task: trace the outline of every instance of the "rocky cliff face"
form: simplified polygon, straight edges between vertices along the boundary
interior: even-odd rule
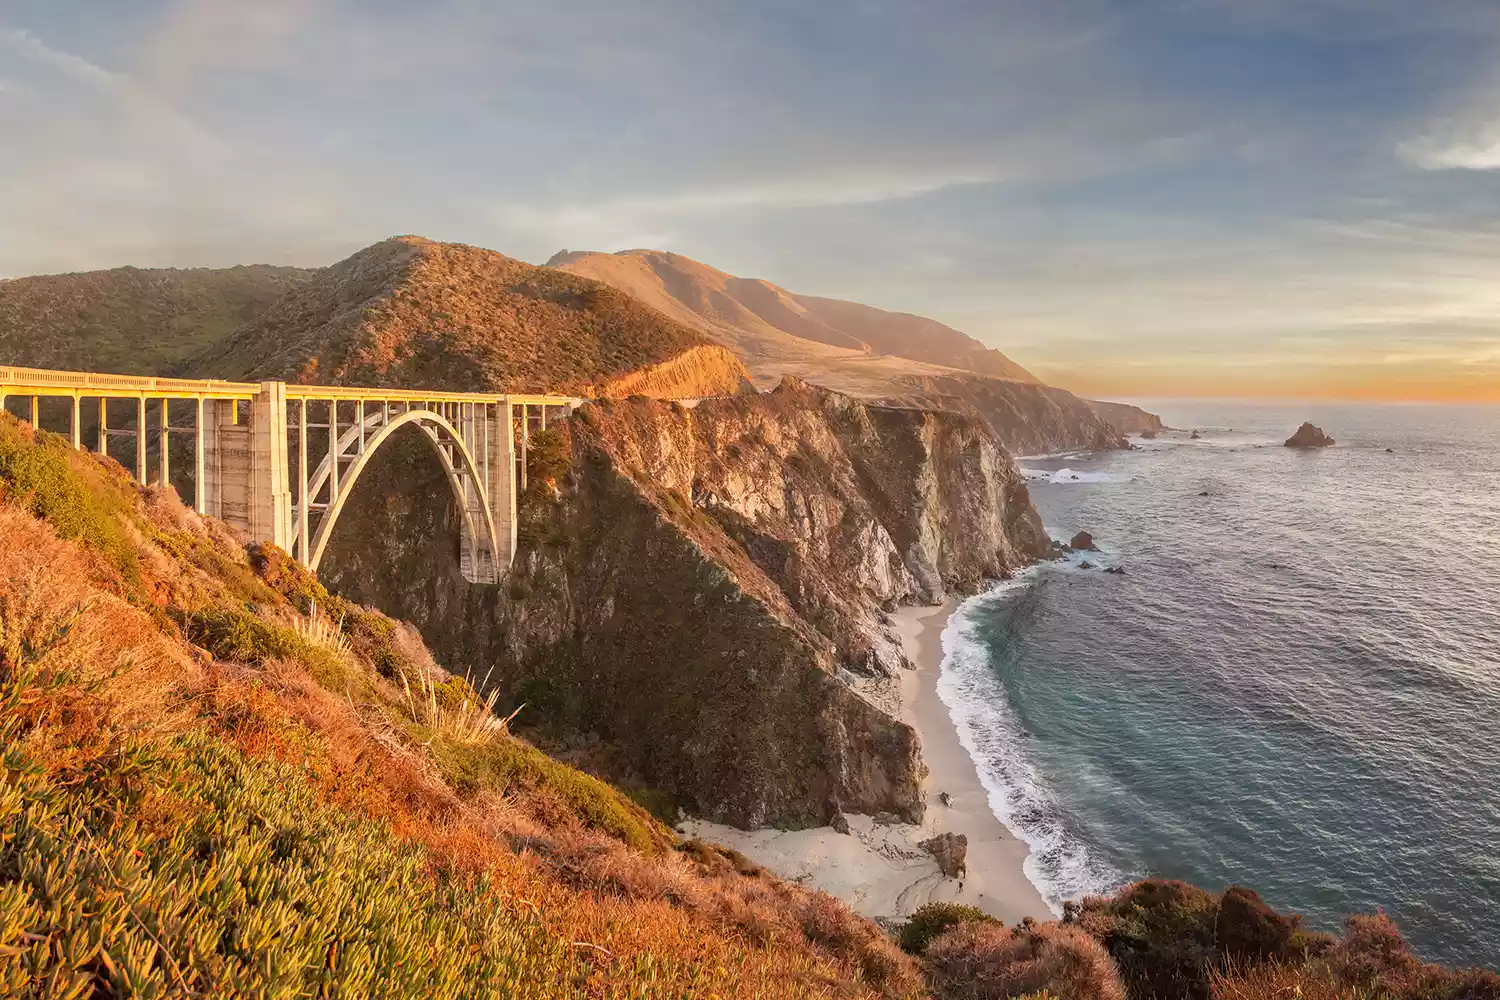
[[[1089,400],[1086,405],[1102,419],[1124,434],[1137,434],[1149,432],[1157,432],[1166,428],[1159,416],[1132,405],[1113,402]]]
[[[1082,399],[1065,390],[1041,384],[1002,380],[968,373],[954,372],[935,376],[904,375],[900,380],[910,388],[905,398],[915,404],[975,413],[987,422],[1003,445],[1014,454],[1039,454],[1068,450],[1101,450],[1127,447],[1122,431]]]
[[[446,494],[441,472],[413,440],[370,471],[337,528],[323,575],[334,588],[414,622],[446,661],[474,666],[554,725],[600,737],[617,767],[674,796],[695,814],[743,825],[819,823],[836,809],[920,816],[919,752],[913,732],[861,693],[866,681],[887,675],[901,664],[900,644],[884,621],[882,608],[969,590],[1047,553],[1049,544],[1019,475],[984,422],[964,415],[869,405],[791,381],[772,393],[706,401],[694,408],[642,399],[588,405],[566,424],[568,471],[534,486],[523,506],[522,545],[511,578],[501,587],[473,587],[457,576],[457,511],[433,500]]]

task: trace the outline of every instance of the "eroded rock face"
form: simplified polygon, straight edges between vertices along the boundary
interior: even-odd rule
[[[771,394],[709,400],[694,409],[645,399],[587,405],[568,424],[573,465],[554,493],[540,488],[527,498],[522,545],[509,579],[499,587],[471,587],[457,573],[457,523],[440,469],[420,450],[400,449],[362,480],[337,529],[322,576],[331,586],[414,622],[445,662],[487,672],[512,703],[526,702],[552,725],[601,737],[618,769],[652,787],[671,792],[694,814],[742,825],[825,823],[834,809],[921,817],[920,756],[914,731],[862,697],[844,677],[889,674],[903,662],[898,639],[883,619],[881,605],[936,601],[952,590],[968,591],[1046,554],[1050,545],[1020,476],[984,422],[963,416],[869,406],[791,381]]]
[[[929,851],[937,861],[942,875],[948,878],[962,877],[966,871],[967,836],[963,834],[943,833],[922,842],[920,846]]]
[[[1285,443],[1285,447],[1296,448],[1317,448],[1333,446],[1336,441],[1310,422],[1304,422],[1299,428]]]

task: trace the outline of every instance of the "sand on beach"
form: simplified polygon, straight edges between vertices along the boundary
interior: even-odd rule
[[[1011,924],[1029,916],[1043,921],[1055,915],[1022,870],[1029,849],[991,813],[986,792],[936,687],[944,654],[940,636],[955,606],[951,602],[940,606],[902,608],[895,614],[905,650],[917,669],[903,672],[900,686],[902,719],[917,730],[928,772],[922,786],[928,807],[922,825],[883,824],[857,814],[849,814],[850,834],[843,835],[828,827],[796,831],[768,829],[748,831],[691,819],[679,825],[681,833],[731,847],[782,877],[831,893],[867,916],[900,918],[931,901],[955,901],[974,905]],[[919,846],[922,841],[944,831],[968,836],[967,875],[961,879],[943,878],[931,854]],[[950,799],[945,807],[938,798],[945,791]]]

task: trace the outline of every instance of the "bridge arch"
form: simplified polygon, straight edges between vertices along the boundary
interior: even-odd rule
[[[479,465],[458,429],[442,415],[431,409],[407,410],[381,420],[372,436],[364,438],[363,448],[350,467],[339,474],[337,491],[330,499],[310,543],[310,554],[304,555],[304,564],[316,573],[341,512],[365,468],[384,443],[399,429],[409,424],[417,428],[438,457],[462,516],[468,537],[482,541],[495,578],[501,573],[498,564],[499,540],[490,500],[485,494]],[[341,439],[339,449],[359,436],[359,428],[353,428]],[[328,478],[327,461],[318,470],[318,486]],[[476,519],[469,490],[476,491],[480,516]],[[301,518],[311,517],[311,510],[303,510]]]

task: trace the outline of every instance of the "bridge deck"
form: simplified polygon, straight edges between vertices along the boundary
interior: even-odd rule
[[[433,445],[463,514],[461,569],[470,581],[496,583],[509,564],[516,542],[516,488],[527,485],[527,459],[534,422],[545,430],[549,409],[571,409],[585,401],[583,397],[420,389],[169,378],[0,366],[0,410],[9,396],[30,399],[30,422],[43,425],[42,398],[69,399],[72,447],[83,449],[84,398],[98,400],[94,427],[100,452],[107,454],[112,437],[134,438],[135,477],[147,483],[153,446],[159,484],[173,484],[171,435],[193,436],[191,475],[178,471],[178,484],[191,479],[195,510],[222,518],[255,540],[271,541],[290,550],[315,570],[340,510],[372,453],[397,427],[413,424]],[[109,426],[111,401],[130,403],[122,426]],[[173,425],[183,409],[193,410],[189,425]],[[171,407],[175,400],[191,401],[191,407]]]
[[[212,379],[184,379],[5,366],[0,366],[0,393],[21,396],[84,396],[107,395],[112,397],[252,399],[260,393],[262,384]],[[585,401],[586,397],[539,394],[466,392],[445,390],[286,383],[286,399],[356,401],[465,402],[538,406],[575,406]]]

